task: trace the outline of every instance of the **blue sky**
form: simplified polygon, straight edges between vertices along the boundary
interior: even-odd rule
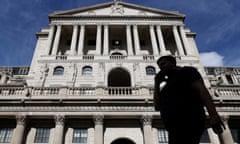
[[[196,32],[197,35],[195,40],[200,53],[202,61],[205,66],[240,66],[240,16],[239,18],[240,10],[240,0],[123,0],[126,2],[132,3],[149,7],[172,11],[178,11],[181,13],[186,15],[185,23],[186,27],[190,28],[192,32]],[[30,66],[37,39],[36,38],[35,33],[40,31],[41,28],[49,27],[48,14],[55,12],[53,11],[66,10],[112,1],[110,0],[32,0],[0,0],[0,66]]]

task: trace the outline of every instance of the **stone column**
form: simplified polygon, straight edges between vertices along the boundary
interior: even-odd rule
[[[134,41],[135,51],[136,55],[139,55],[140,53],[140,47],[139,38],[137,25],[134,25],[133,27]]]
[[[153,139],[152,128],[151,124],[152,122],[152,116],[150,115],[145,115],[143,116],[142,117],[143,126],[144,140],[144,144],[152,144],[152,137]]]
[[[81,27],[79,35],[78,51],[78,55],[83,55],[84,40],[85,36],[84,37],[85,33],[85,25],[81,25]]]
[[[60,41],[61,31],[62,26],[60,25],[58,25],[57,28],[57,30],[54,42],[52,52],[51,54],[54,55],[58,54],[57,53],[57,52],[59,45]]]
[[[55,25],[51,25],[50,30],[48,36],[47,46],[48,50],[48,54],[51,54],[51,50],[52,46],[53,38],[55,30]]]
[[[13,141],[14,144],[22,144],[23,139],[24,135],[24,133],[26,122],[26,116],[24,115],[17,115],[16,118],[16,123],[17,123],[13,138],[14,138]]]
[[[180,34],[182,38],[185,51],[186,51],[186,55],[191,55],[192,53],[191,54],[191,49],[190,49],[188,41],[185,33],[184,28],[183,26],[180,26]]]
[[[102,115],[95,115],[94,118],[95,127],[94,138],[94,144],[103,144],[103,120],[104,116]]]
[[[166,53],[166,49],[163,37],[161,29],[161,27],[159,24],[157,27],[157,33],[158,39],[160,50],[160,54],[165,55]]]
[[[109,51],[109,26],[108,25],[104,25],[104,40],[103,53],[104,55],[108,55]]]
[[[152,128],[153,138],[153,142],[152,140],[153,144],[159,144],[158,141],[158,129],[156,128]]]
[[[209,128],[207,129],[210,141],[211,144],[220,144],[220,142],[218,136],[213,132],[212,128]]]
[[[54,140],[54,144],[63,144],[64,129],[64,119],[65,119],[63,115],[56,115],[55,118],[55,129]]]
[[[101,25],[97,25],[97,29],[96,42],[96,53],[97,55],[101,55],[101,38],[102,32],[101,34],[102,29],[101,28],[102,26]]]
[[[177,31],[177,27],[175,24],[173,27],[173,32],[175,40],[177,46],[177,50],[178,50],[180,56],[183,56],[184,54],[183,48],[182,45],[181,40],[179,36],[178,29]]]
[[[73,31],[71,43],[70,51],[71,55],[75,55],[76,51],[77,37],[78,29],[78,25],[74,25],[73,27]]]
[[[228,121],[229,117],[228,116],[224,116],[223,118],[224,124],[226,128],[223,133],[219,136],[220,142],[224,144],[233,144],[234,142],[233,138],[231,134],[231,132],[228,125]]]
[[[158,47],[156,39],[156,36],[154,30],[154,26],[152,25],[150,25],[150,34],[152,46],[153,51],[153,55],[159,55]]]
[[[133,48],[132,41],[131,30],[131,26],[130,25],[126,25],[126,37],[127,45],[128,55],[133,55]]]

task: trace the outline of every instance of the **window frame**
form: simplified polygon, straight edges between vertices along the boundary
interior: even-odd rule
[[[146,70],[146,75],[148,76],[152,76],[156,74],[156,70],[155,67],[151,66],[147,66],[145,70]]]
[[[64,67],[62,66],[56,66],[53,71],[53,75],[55,76],[59,76],[64,75]]]
[[[168,141],[169,139],[167,130],[162,128],[159,128],[158,131],[158,142],[159,144],[164,143],[168,143]]]
[[[88,133],[87,129],[81,128],[74,128],[73,131],[72,139],[72,143],[87,143]]]
[[[82,69],[82,75],[85,76],[91,76],[93,71],[93,68],[90,66],[84,66]],[[88,69],[89,69],[89,70],[88,71]]]
[[[0,143],[11,143],[12,138],[13,134],[13,128],[0,128]]]
[[[35,136],[34,139],[34,143],[48,143],[49,142],[50,134],[50,128],[36,128]]]

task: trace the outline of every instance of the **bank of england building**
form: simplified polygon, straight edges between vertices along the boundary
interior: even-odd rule
[[[201,62],[195,39],[196,33],[191,31],[184,23],[185,15],[178,12],[157,9],[120,1],[113,1],[64,11],[57,11],[49,14],[49,27],[42,29],[36,33],[37,41],[31,64],[25,67],[0,67],[0,143],[25,144],[41,143],[58,144],[162,144],[168,143],[168,135],[162,123],[160,112],[155,111],[153,106],[154,76],[159,70],[156,61],[161,55],[174,55],[177,60],[177,64],[183,66],[194,66],[199,70],[209,91],[212,96],[217,109],[227,127],[222,136],[227,144],[239,143],[240,93],[240,67],[204,67]],[[203,134],[201,143],[212,144],[220,144],[220,139],[209,127]]]

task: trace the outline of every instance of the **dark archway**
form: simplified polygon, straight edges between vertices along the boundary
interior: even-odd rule
[[[131,79],[130,75],[127,71],[122,68],[116,68],[112,70],[111,70],[108,76],[108,86],[111,87],[130,87],[131,85]]]
[[[135,144],[135,143],[128,139],[122,138],[120,139],[118,139],[112,142],[111,144]]]

